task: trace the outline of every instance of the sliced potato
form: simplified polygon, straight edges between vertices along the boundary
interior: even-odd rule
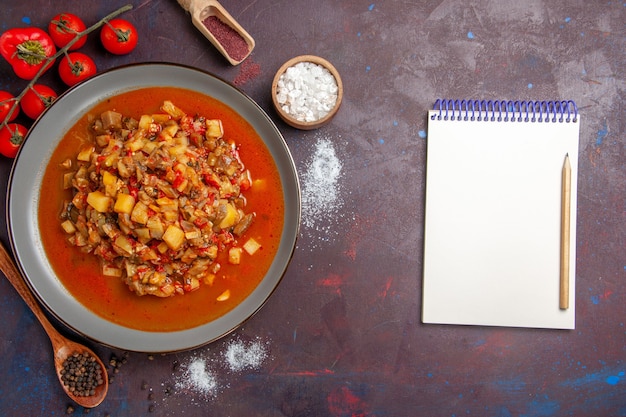
[[[100,191],[95,191],[87,194],[87,203],[97,211],[103,213],[108,212],[110,208],[112,202],[112,198],[106,195]]]

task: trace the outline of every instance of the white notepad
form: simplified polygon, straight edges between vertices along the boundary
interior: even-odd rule
[[[579,117],[573,101],[549,102],[499,102],[438,100],[428,119],[422,321],[427,323],[575,329],[576,191],[578,169]],[[570,212],[568,309],[559,306],[561,260],[562,174],[566,154],[571,164],[571,203]]]

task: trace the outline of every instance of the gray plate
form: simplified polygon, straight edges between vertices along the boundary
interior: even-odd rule
[[[266,113],[248,96],[219,78],[200,70],[179,65],[162,63],[149,63],[127,66],[104,72],[69,90],[59,98],[33,126],[14,163],[7,194],[7,221],[11,243],[18,265],[35,295],[48,311],[73,330],[99,343],[126,350],[145,352],[170,352],[194,348],[215,340],[234,330],[261,308],[280,282],[294,251],[300,222],[300,191],[295,165],[283,137]],[[278,252],[262,282],[240,305],[219,319],[192,329],[176,332],[146,332],[134,330],[109,322],[94,314],[73,298],[55,275],[43,249],[39,232],[37,215],[42,177],[50,156],[65,133],[85,112],[104,99],[131,90],[151,86],[173,86],[197,91],[217,99],[234,109],[254,127],[272,154],[280,173],[284,193],[285,207],[284,227]]]

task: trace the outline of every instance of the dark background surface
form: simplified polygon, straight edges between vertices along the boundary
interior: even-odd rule
[[[83,50],[94,58],[100,70],[135,62],[164,61],[188,64],[214,73],[238,86],[260,104],[280,128],[296,162],[303,187],[303,221],[295,255],[278,290],[260,312],[230,336],[194,351],[160,355],[119,351],[88,342],[106,362],[117,358],[118,366],[108,365],[113,378],[107,399],[88,415],[223,416],[626,416],[626,303],[626,179],[624,133],[626,3],[622,1],[330,1],[286,0],[226,1],[222,3],[258,43],[251,56],[238,67],[232,67],[192,25],[190,18],[174,0],[136,0],[133,10],[121,16],[136,24],[141,36],[137,49],[128,56],[106,54],[92,34]],[[521,100],[575,100],[581,113],[578,195],[576,298],[577,329],[569,331],[425,325],[420,322],[425,170],[427,134],[426,113],[437,98],[467,98]],[[7,281],[0,281],[0,416],[65,415],[69,403],[53,373],[51,348],[44,332]],[[343,106],[332,123],[316,131],[297,131],[281,122],[271,107],[270,86],[274,73],[285,60],[301,54],[317,54],[331,61],[342,75],[345,91]],[[67,11],[81,16],[89,26],[127,1],[19,1],[0,8],[0,31],[28,25],[44,27],[57,12]],[[320,149],[330,149],[341,169],[325,200],[316,194],[312,166]],[[0,88],[17,94],[26,86],[3,60],[0,64]],[[240,346],[249,357],[256,348],[262,360],[234,370],[227,357],[233,346]],[[200,363],[214,385],[206,392],[190,382],[190,368]],[[0,158],[0,192],[5,193],[12,161]],[[54,69],[40,80],[63,91]],[[4,219],[0,237],[9,244]],[[88,413],[77,406],[73,415]]]

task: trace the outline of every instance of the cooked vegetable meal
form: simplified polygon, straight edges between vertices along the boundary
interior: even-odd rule
[[[202,284],[211,285],[221,267],[217,259],[219,254],[225,252],[229,263],[235,265],[240,264],[243,251],[253,256],[261,245],[252,238],[245,238],[245,233],[254,221],[255,212],[246,212],[245,191],[252,187],[251,175],[241,160],[235,143],[225,139],[221,120],[187,114],[173,103],[165,100],[159,113],[142,115],[138,120],[112,110],[105,111],[91,123],[90,129],[94,139],[80,149],[75,158],[65,161],[64,188],[72,190],[72,199],[65,202],[60,224],[68,236],[71,244],[101,259],[103,275],[118,277],[136,294],[166,297],[184,294],[198,289]],[[229,298],[228,290],[217,297]]]

